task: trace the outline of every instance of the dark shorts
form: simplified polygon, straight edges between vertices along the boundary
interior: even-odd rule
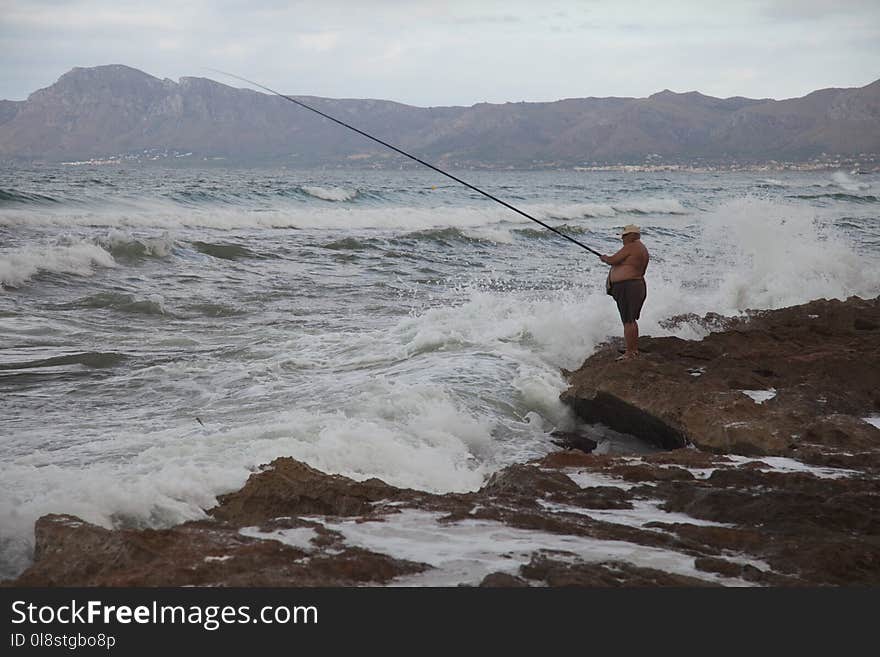
[[[647,290],[644,279],[634,279],[630,280],[622,281],[612,283],[610,293],[616,301],[622,322],[626,324],[639,319],[641,309],[646,298]]]

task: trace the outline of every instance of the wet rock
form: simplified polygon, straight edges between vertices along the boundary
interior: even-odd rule
[[[325,515],[361,515],[371,511],[373,503],[383,500],[392,500],[420,495],[416,492],[393,488],[377,478],[359,482],[337,475],[328,475],[294,459],[282,457],[277,459],[266,469],[251,476],[241,490],[218,498],[220,504],[209,512],[217,519],[254,524],[274,517],[312,514]]]
[[[711,312],[702,317],[693,313],[681,314],[660,321],[659,324],[662,328],[671,329],[678,328],[685,325],[689,325],[698,326],[707,330],[714,331],[725,330],[735,323],[734,319],[712,312]]]
[[[349,586],[371,583],[385,583],[396,577],[425,570],[427,566],[360,549],[343,546],[332,540],[329,546],[292,547],[268,536],[265,540],[242,535],[238,528],[224,523],[200,522],[188,523],[166,530],[106,530],[71,516],[45,516],[36,523],[36,551],[34,564],[14,582],[19,586]],[[308,526],[294,521],[293,526]]]
[[[726,560],[714,557],[700,557],[695,560],[695,567],[700,570],[718,573],[726,577],[734,578],[742,576],[743,566]]]
[[[561,396],[585,421],[601,423],[668,448],[692,444],[706,451],[752,455],[790,455],[802,448],[819,445],[844,451],[876,449],[880,441],[880,430],[860,419],[880,408],[880,340],[876,331],[859,328],[880,322],[880,298],[865,300],[853,297],[844,302],[821,300],[790,308],[748,313],[744,318],[732,318],[724,331],[712,333],[700,341],[686,341],[670,337],[641,339],[643,359],[618,363],[615,350],[600,350],[569,376],[571,387]]]
[[[529,583],[524,579],[507,573],[498,572],[490,574],[483,578],[479,586],[482,587],[504,588],[521,587],[528,587]]]
[[[641,587],[652,586],[699,587],[712,586],[707,581],[654,569],[639,567],[623,562],[582,563],[557,560],[540,555],[535,557],[526,565],[521,567],[520,572],[523,577],[530,580],[537,580],[550,587]]]
[[[694,476],[687,470],[679,467],[658,467],[648,463],[643,463],[631,464],[627,463],[608,469],[609,473],[620,476],[624,481],[641,482],[668,481],[686,481],[693,480]]]
[[[588,389],[579,386],[574,393],[571,388],[562,395],[562,400],[574,409],[576,414],[589,422],[604,424],[617,431],[639,437],[662,448],[671,449],[685,446],[688,440],[682,426],[666,418],[643,410],[642,401],[637,395],[627,394],[633,392],[631,387],[621,383],[621,388],[630,388],[624,392],[617,388],[596,387]],[[631,370],[641,364],[634,361],[629,363],[622,363],[615,361],[615,368],[619,369],[626,367]],[[627,380],[634,378],[636,372],[628,372]],[[595,372],[599,378],[604,372]],[[610,380],[606,377],[601,385]]]
[[[691,556],[705,580],[619,563],[585,563],[572,556],[555,556],[537,548],[519,574],[495,573],[482,579],[483,586],[547,585],[552,586],[687,586],[717,583],[717,578],[773,586],[866,584],[880,582],[879,479],[857,474],[824,480],[807,473],[773,471],[768,463],[738,461],[690,449],[638,458],[580,454],[573,462],[568,452],[530,464],[515,464],[496,473],[479,492],[464,494],[432,495],[399,489],[380,482],[366,482],[366,491],[350,479],[322,473],[287,459],[279,459],[249,482],[265,482],[269,473],[283,473],[253,497],[225,497],[218,509],[235,499],[229,518],[186,523],[164,530],[103,529],[70,516],[47,516],[38,520],[35,562],[14,584],[25,586],[345,586],[393,584],[398,578],[430,570],[430,566],[401,559],[349,543],[343,534],[324,525],[327,520],[349,518],[351,522],[381,524],[411,508],[436,514],[439,526],[488,520],[513,530],[622,543]],[[577,473],[589,482],[594,476],[610,485],[580,487],[570,478]],[[682,465],[710,468],[712,474],[696,480]],[[339,513],[315,514],[315,498]],[[303,481],[315,482],[316,489],[303,495],[298,492]],[[493,539],[488,535],[476,551],[492,549]],[[646,500],[657,510],[646,513]],[[268,517],[283,508],[285,515]]]
[[[681,466],[685,468],[710,468],[715,466],[729,464],[730,460],[724,456],[695,449],[677,449],[668,451],[645,455],[642,460],[648,463],[659,464],[668,464]]]
[[[598,442],[580,433],[570,432],[555,431],[551,433],[552,441],[556,446],[569,450],[578,450],[585,453],[590,453],[594,451],[598,445]]]
[[[619,488],[604,486],[606,487],[591,487],[583,489],[576,494],[562,498],[566,502],[574,505],[583,509],[632,509],[631,494]],[[552,495],[550,499],[554,499]]]
[[[547,455],[538,461],[539,465],[551,468],[559,468],[585,466],[593,466],[598,462],[596,456],[573,450],[568,450],[559,452],[553,452]]]
[[[549,471],[530,465],[517,464],[506,468],[492,475],[487,482],[480,490],[480,494],[487,495],[521,496],[533,499],[546,493],[553,493],[576,492],[581,489],[568,477],[560,472]]]

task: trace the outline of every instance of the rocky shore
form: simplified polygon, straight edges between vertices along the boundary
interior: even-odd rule
[[[880,297],[870,300],[820,301],[733,319],[716,316],[674,318],[669,322],[700,322],[712,331],[703,341],[643,337],[641,360],[619,363],[616,343],[601,346],[577,371],[566,373],[572,386],[561,396],[586,423],[599,423],[662,447],[664,451],[638,456],[588,454],[592,443],[582,436],[559,436],[564,443],[577,446],[495,472],[477,492],[440,495],[393,487],[377,479],[359,481],[323,473],[291,458],[279,458],[255,472],[241,490],[221,497],[205,519],[162,530],[105,529],[68,515],[47,515],[36,521],[34,563],[9,586],[340,586],[385,585],[580,586],[754,586],[879,585],[880,576]]]

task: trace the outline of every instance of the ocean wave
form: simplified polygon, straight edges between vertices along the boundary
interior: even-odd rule
[[[173,201],[186,205],[217,204],[234,204],[243,200],[242,198],[238,198],[221,188],[211,188],[206,190],[188,190],[176,191],[169,194],[165,197]]]
[[[840,171],[836,171],[832,176],[833,185],[837,186],[847,191],[852,192],[864,191],[871,187],[870,183],[858,181],[849,176],[846,172]]]
[[[514,229],[512,233],[530,239],[561,239],[551,231],[541,227],[536,228],[528,228]],[[596,232],[591,229],[586,227],[571,225],[552,226],[552,227],[567,235],[573,236],[594,234]]]
[[[694,274],[681,276],[685,279],[717,281],[716,294],[698,312],[716,311],[722,314],[734,314],[745,309],[770,309],[799,304],[818,298],[844,299],[852,295],[873,297],[880,288],[880,269],[869,265],[853,254],[851,240],[842,229],[832,224],[817,222],[813,208],[750,198],[745,198],[723,204],[703,217],[699,248],[682,266]]]
[[[365,197],[378,202],[358,203],[336,200],[320,204],[299,202],[292,198],[257,204],[249,203],[221,204],[210,206],[196,204],[182,205],[166,199],[124,199],[114,205],[86,204],[48,208],[12,209],[0,214],[0,225],[109,227],[119,229],[148,227],[169,230],[186,227],[228,229],[245,228],[290,228],[343,229],[378,228],[418,230],[449,227],[470,228],[502,222],[525,223],[528,219],[506,208],[482,200],[464,205],[427,205],[390,203],[371,193],[332,188],[327,196],[336,199]],[[623,218],[635,215],[685,215],[690,211],[676,198],[619,199],[605,203],[576,203],[568,202],[519,204],[522,210],[540,219],[565,221],[583,219]]]
[[[198,189],[175,190],[163,195],[164,200],[189,207],[208,206],[239,206],[246,208],[255,202],[262,204],[286,200],[304,201],[315,200],[330,202],[346,202],[369,198],[382,199],[380,192],[365,192],[361,190],[334,186],[306,185],[284,185],[251,187],[236,191],[223,187],[213,185]]]
[[[116,260],[138,260],[151,257],[162,258],[166,257],[172,252],[175,242],[167,233],[157,238],[137,238],[125,233],[113,231],[104,238],[99,238],[98,243],[109,252]]]
[[[373,248],[373,245],[369,243],[369,241],[352,237],[348,237],[324,244],[322,247],[329,250],[343,251],[348,250],[363,250]]]
[[[82,352],[26,361],[0,363],[0,371],[23,370],[42,368],[50,368],[68,365],[80,365],[97,369],[114,367],[127,360],[128,356],[124,354],[113,352]]]
[[[857,203],[876,203],[880,200],[877,196],[868,194],[863,195],[849,192],[830,192],[818,194],[810,194],[790,195],[789,198],[793,198],[809,200],[818,199],[827,199],[852,202]]]
[[[68,245],[36,246],[27,246],[11,252],[0,252],[0,287],[18,287],[39,273],[53,273],[86,276],[93,275],[97,267],[109,268],[117,265],[111,253],[100,246],[90,242],[82,241]]]
[[[657,214],[680,215],[687,214],[688,210],[680,201],[674,198],[648,198],[644,199],[613,201],[602,203],[593,202],[581,203],[545,204],[531,204],[526,209],[538,214],[544,218],[562,220],[590,218],[608,218],[620,215],[642,215]]]
[[[7,205],[36,205],[57,204],[62,202],[61,200],[48,195],[32,193],[13,189],[8,190],[0,189],[0,206]]]
[[[152,295],[147,299],[139,298],[132,294],[112,292],[100,292],[77,300],[67,304],[62,304],[55,307],[66,309],[78,308],[95,309],[108,309],[127,313],[153,315],[167,315],[168,313],[165,308],[164,301],[160,295]]]
[[[335,203],[309,207],[299,204],[269,209],[257,209],[218,207],[210,210],[194,208],[184,210],[166,203],[143,202],[140,207],[112,211],[104,210],[44,212],[32,211],[10,211],[0,214],[0,225],[40,227],[102,227],[120,229],[155,228],[170,230],[181,228],[208,228],[222,230],[272,228],[289,228],[343,230],[371,229],[375,228],[416,230],[450,226],[461,227],[481,226],[506,220],[518,222],[528,221],[501,207],[437,207],[364,205],[351,208]]]
[[[647,199],[640,201],[635,201],[619,203],[614,203],[612,206],[618,214],[665,214],[676,215],[687,214],[688,210],[683,206],[679,200],[672,198],[659,198],[655,199]]]
[[[488,231],[454,228],[436,228],[405,233],[391,241],[397,244],[413,241],[424,241],[449,246],[457,242],[462,243],[510,242],[510,233],[504,230]]]
[[[234,260],[260,258],[260,256],[243,246],[235,244],[223,243],[212,243],[196,241],[191,244],[197,251],[216,258],[227,260]]]
[[[185,310],[199,315],[211,317],[229,317],[245,315],[247,311],[227,305],[214,303],[196,303],[184,307]]]
[[[298,188],[307,195],[321,200],[338,202],[354,200],[359,194],[359,190],[351,190],[339,187],[303,186]]]

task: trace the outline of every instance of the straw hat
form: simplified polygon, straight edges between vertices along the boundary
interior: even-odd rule
[[[629,224],[624,227],[622,232],[621,237],[625,236],[631,233],[640,234],[640,227],[633,224]]]

